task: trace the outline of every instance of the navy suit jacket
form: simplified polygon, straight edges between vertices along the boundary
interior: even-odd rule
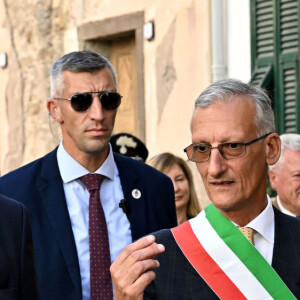
[[[25,300],[39,300],[34,262],[32,238],[28,214],[25,210],[24,206],[17,202],[2,195],[0,195],[0,300],[15,300],[20,299]]]
[[[29,211],[32,228],[39,288],[42,300],[78,300],[82,298],[81,280],[77,252],[64,193],[62,181],[59,171],[55,149],[45,156],[0,178],[0,192],[23,203]],[[126,157],[115,154],[115,161],[117,165],[124,195],[129,207],[128,217],[131,227],[132,239],[135,240],[151,232],[176,226],[177,222],[173,186],[171,180],[163,174],[145,164]],[[131,195],[133,189],[140,189],[141,196],[138,200]]]
[[[160,262],[160,267],[155,271],[156,275],[156,279],[148,286],[145,292],[144,299],[157,299],[162,300],[166,299],[179,300],[189,299],[210,300],[214,300],[219,299],[216,295],[190,264],[176,243],[170,230],[162,230],[154,234],[157,242],[165,245],[166,251],[162,254],[158,255],[156,259]],[[275,214],[275,237],[272,264],[272,266],[295,296],[300,300],[300,220],[286,215],[274,208]]]

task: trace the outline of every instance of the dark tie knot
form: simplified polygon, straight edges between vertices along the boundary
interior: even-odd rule
[[[103,178],[103,176],[99,174],[88,174],[84,176],[83,176],[80,178],[81,180],[88,190],[90,192],[93,190],[99,190],[100,188],[101,183]]]

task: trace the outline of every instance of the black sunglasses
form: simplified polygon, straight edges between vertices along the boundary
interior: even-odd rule
[[[95,92],[90,92],[78,93],[71,96],[71,98],[54,98],[52,99],[63,100],[67,100],[71,101],[71,105],[74,110],[78,112],[87,112],[90,108],[93,102],[93,97],[98,97],[104,110],[116,110],[120,106],[122,97],[119,93],[112,91],[97,91]]]

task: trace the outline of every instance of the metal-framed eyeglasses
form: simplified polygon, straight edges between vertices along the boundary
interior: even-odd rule
[[[237,141],[221,143],[215,147],[213,147],[207,144],[200,144],[196,145],[192,144],[185,148],[184,151],[187,155],[189,160],[198,163],[205,162],[209,160],[211,155],[211,149],[218,149],[220,153],[224,159],[229,160],[239,158],[245,156],[246,152],[246,147],[258,141],[262,140],[273,132],[268,133],[250,141],[246,142]]]

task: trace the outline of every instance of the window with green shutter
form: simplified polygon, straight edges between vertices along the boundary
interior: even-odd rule
[[[268,90],[272,99],[276,122],[277,131],[279,134],[287,132],[300,132],[300,114],[299,85],[300,81],[299,62],[299,30],[300,0],[251,0],[251,49],[252,75],[251,82]]]

